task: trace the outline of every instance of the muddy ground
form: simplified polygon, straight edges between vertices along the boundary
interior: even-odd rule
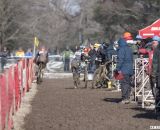
[[[137,104],[133,104],[123,105],[118,103],[120,100],[120,93],[114,92],[106,91],[106,89],[98,89],[94,90],[90,89],[72,89],[73,87],[72,78],[65,78],[63,79],[45,79],[43,83],[38,86],[38,91],[36,95],[31,104],[32,108],[31,112],[25,118],[25,122],[24,126],[23,126],[25,130],[150,130],[150,126],[159,125],[160,127],[160,121],[155,120],[154,111],[141,109]]]

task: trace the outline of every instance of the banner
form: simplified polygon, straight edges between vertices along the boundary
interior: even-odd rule
[[[37,48],[39,45],[39,41],[37,37],[35,37],[34,40],[34,44]]]

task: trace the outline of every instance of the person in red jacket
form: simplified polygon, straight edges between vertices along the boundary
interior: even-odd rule
[[[152,40],[153,40],[151,44],[151,49],[149,50],[145,48],[141,48],[139,49],[139,53],[144,55],[148,55],[149,63],[148,67],[147,68],[147,74],[150,75],[152,71],[152,65],[153,55],[154,51],[158,44],[158,41],[157,36],[154,36]]]
[[[155,36],[151,39],[153,40],[151,44],[152,46],[151,45],[151,50],[148,50],[144,48],[139,49],[139,53],[144,55],[148,55],[149,63],[147,67],[147,71],[146,69],[148,75],[150,76],[150,83],[152,91],[153,96],[155,97],[154,83],[151,75],[152,73],[152,63],[154,51],[157,46],[159,43],[159,37],[157,36]]]

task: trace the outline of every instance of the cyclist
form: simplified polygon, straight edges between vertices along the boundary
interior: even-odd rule
[[[41,63],[42,65],[42,69],[44,69],[45,68],[47,63],[48,63],[48,52],[45,47],[46,46],[42,46],[38,52],[37,53],[34,59],[34,61],[38,67]]]

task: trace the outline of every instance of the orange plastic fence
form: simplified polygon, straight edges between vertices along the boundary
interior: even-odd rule
[[[4,73],[0,75],[0,130],[11,130],[13,126],[13,119],[12,121],[13,116],[20,107],[23,96],[25,96],[25,93],[29,91],[31,87],[32,82],[34,78],[33,64],[33,60],[31,59],[20,59],[18,63],[15,65],[10,66],[8,69],[5,69]]]

